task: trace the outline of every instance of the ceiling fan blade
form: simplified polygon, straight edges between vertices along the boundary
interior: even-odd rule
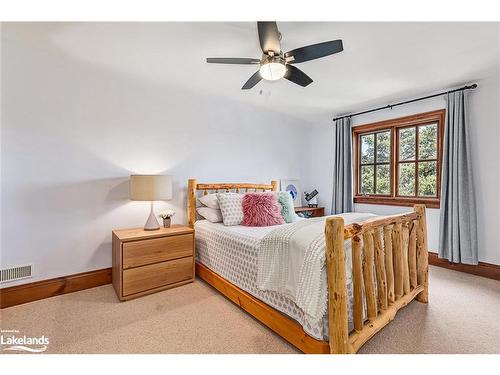
[[[287,65],[287,70],[285,74],[284,78],[301,86],[304,87],[308,86],[309,84],[313,82],[313,80],[307,75],[302,71],[296,67],[291,65]]]
[[[266,53],[269,51],[274,51],[275,54],[279,54],[281,50],[280,43],[280,34],[276,22],[257,22],[259,38],[260,45],[263,52]]]
[[[258,71],[252,75],[244,85],[243,84],[242,90],[245,90],[253,88],[256,84],[262,80],[262,78],[259,71]]]
[[[307,46],[295,49],[286,53],[284,58],[293,57],[293,60],[288,63],[299,63],[319,58],[337,53],[343,51],[343,45],[342,40],[333,40],[335,41],[330,41]]]
[[[257,64],[261,63],[259,59],[249,58],[207,58],[206,61],[208,63],[230,64]]]

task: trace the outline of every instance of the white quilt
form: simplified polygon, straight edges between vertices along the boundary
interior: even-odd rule
[[[325,315],[328,306],[326,268],[326,246],[324,232],[326,216],[301,221],[277,228],[266,235],[260,243],[258,255],[257,280],[257,287],[262,290],[278,292],[289,298],[310,317],[314,320],[318,320]],[[338,215],[343,217],[346,225],[353,223],[359,223],[377,215],[362,213],[347,213]],[[347,285],[352,281],[351,242],[347,240],[345,244],[346,264],[346,271]]]

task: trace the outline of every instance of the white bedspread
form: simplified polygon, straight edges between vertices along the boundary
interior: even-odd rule
[[[326,217],[320,217],[301,221],[288,225],[279,227],[270,232],[261,240],[258,254],[257,287],[262,290],[278,292],[288,297],[309,316],[316,321],[326,314],[327,306],[326,249],[324,230]],[[337,216],[343,217],[346,225],[356,222],[361,222],[377,215],[362,213],[345,213]],[[346,261],[346,280],[349,285],[352,278],[351,248],[350,241],[346,241],[345,245]]]

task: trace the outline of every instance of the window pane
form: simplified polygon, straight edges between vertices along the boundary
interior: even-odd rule
[[[419,189],[418,196],[437,197],[437,173],[436,162],[432,161],[433,162],[419,162],[418,166],[419,172]]]
[[[430,125],[419,126],[419,159],[437,159],[437,124],[430,124]]]
[[[380,194],[389,195],[390,193],[390,172],[389,165],[377,165],[376,168],[376,194]]]
[[[386,131],[386,132],[377,133],[376,135],[377,139],[377,149],[376,151],[377,163],[384,162],[389,162],[390,158],[390,131]]]
[[[399,134],[399,160],[403,161],[406,160],[415,160],[415,156],[416,140],[415,136],[416,132],[416,128],[411,128],[400,129]]]
[[[373,163],[374,161],[374,134],[367,134],[369,135],[365,135],[361,136],[361,163]]]
[[[374,166],[369,165],[371,166],[362,166],[361,169],[361,194],[372,194],[374,193],[373,189],[374,183]]]
[[[415,163],[401,163],[399,166],[398,192],[400,196],[415,196],[415,182],[416,178],[415,173]]]

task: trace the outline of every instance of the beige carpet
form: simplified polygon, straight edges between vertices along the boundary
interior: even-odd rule
[[[44,335],[50,339],[48,353],[299,353],[296,349],[222,296],[205,283],[197,280],[195,283],[123,303],[119,303],[111,286],[105,286],[1,310],[1,329],[17,329],[20,335],[36,336]],[[431,266],[430,275],[430,305],[413,302],[400,312],[394,321],[361,349],[361,353],[500,353],[500,282]]]

